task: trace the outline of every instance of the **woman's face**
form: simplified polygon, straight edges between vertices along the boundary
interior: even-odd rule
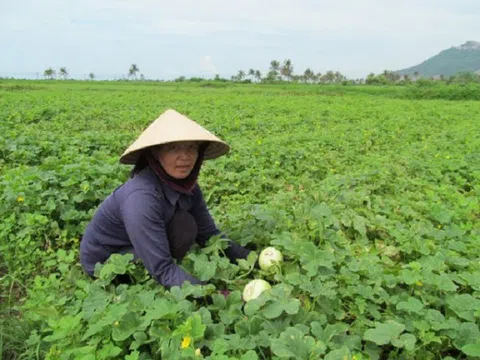
[[[198,157],[198,150],[199,146],[198,142],[192,141],[187,141],[183,142],[175,142],[162,145],[153,149],[153,153],[154,155],[169,175],[177,179],[184,179],[189,175],[193,168]]]

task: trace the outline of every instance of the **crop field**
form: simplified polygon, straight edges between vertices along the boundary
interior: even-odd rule
[[[291,85],[115,83],[60,81],[0,81],[0,359],[213,359],[217,360],[240,359],[455,359],[480,358],[480,101],[408,98],[404,87]],[[235,241],[255,251],[249,259],[232,265],[222,254],[225,243],[213,237],[206,248],[193,248],[180,265],[209,285],[165,289],[150,278],[141,263],[132,263],[128,255],[114,256],[100,269],[96,281],[86,276],[79,263],[79,238],[102,200],[129,177],[130,167],[118,163],[119,156],[149,123],[170,107],[185,114],[232,145],[229,155],[204,163],[199,182],[210,210],[219,228]],[[284,261],[268,271],[254,266],[257,256],[266,246],[273,246],[282,252]],[[241,291],[253,279],[265,279],[272,287],[256,298],[245,303]],[[134,281],[130,286],[112,281],[116,275],[127,273]],[[226,299],[218,290],[231,290]]]

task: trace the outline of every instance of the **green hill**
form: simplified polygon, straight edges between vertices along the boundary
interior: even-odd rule
[[[460,72],[480,72],[480,43],[475,41],[467,41],[466,43],[460,46],[456,46],[442,51],[438,54],[415,66],[397,71],[398,74],[403,75],[414,75],[417,71],[418,74],[426,77],[443,75],[446,76],[450,76]]]

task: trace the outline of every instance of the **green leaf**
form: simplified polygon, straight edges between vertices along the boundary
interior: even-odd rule
[[[314,336],[319,340],[323,341],[327,345],[329,345],[333,338],[338,335],[343,335],[348,331],[349,327],[347,324],[343,323],[330,324],[326,324],[324,329],[320,323],[315,321],[311,325],[311,331]]]
[[[51,324],[54,330],[52,334],[45,337],[43,341],[51,342],[55,342],[72,336],[78,332],[79,328],[81,328],[81,314],[77,314],[76,316],[68,315],[63,317],[59,320],[57,322],[53,322],[53,320],[49,321]]]
[[[397,347],[402,348],[402,347],[409,351],[413,351],[415,347],[415,344],[417,340],[415,336],[411,334],[403,334],[398,338],[400,339],[393,339],[391,342],[393,346]]]
[[[363,217],[358,215],[354,215],[353,218],[353,227],[360,235],[365,236],[366,236],[366,228],[368,224],[368,221]]]
[[[196,313],[188,318],[180,325],[176,328],[172,334],[172,336],[190,336],[196,340],[200,339],[204,335],[206,328],[206,324],[205,326],[202,322],[201,314]]]
[[[217,267],[216,263],[205,258],[201,257],[200,257],[195,260],[194,270],[200,281],[207,281],[213,278],[215,274]]]
[[[235,333],[243,337],[245,336],[258,334],[262,329],[265,321],[262,317],[254,315],[253,317],[243,319],[237,322],[234,327]]]
[[[251,350],[249,350],[239,359],[242,360],[258,360],[258,356],[255,351]]]
[[[127,273],[127,269],[133,265],[132,260],[134,259],[134,255],[131,253],[120,254],[114,253],[102,264],[99,262],[95,268],[95,273],[100,279],[105,280],[109,282],[118,274],[123,274]]]
[[[103,346],[101,350],[98,353],[98,360],[113,358],[117,357],[122,351],[122,349],[121,348],[116,346],[110,342],[107,343],[107,344]]]
[[[91,354],[87,354],[81,357],[79,356],[82,356],[78,353],[74,354],[76,355],[77,359],[82,360],[96,360],[96,359],[95,355],[90,353]],[[90,348],[90,351],[94,349],[92,348]]]
[[[459,317],[468,321],[475,322],[475,317],[474,313],[480,310],[480,301],[469,294],[460,294],[462,295],[455,294],[447,297],[446,302],[451,310],[455,312]]]
[[[214,339],[222,337],[225,333],[226,329],[224,324],[208,324],[204,335],[205,339]]]
[[[478,339],[480,339],[480,331],[478,325],[474,323],[462,323],[459,327],[455,332],[452,337],[456,338],[453,343],[457,349],[462,349],[466,345],[478,342]]]
[[[336,349],[329,352],[324,358],[326,360],[348,360],[352,359],[351,353],[349,349],[346,347],[341,347],[340,349]]]
[[[140,353],[136,350],[132,352],[128,355],[126,355],[125,360],[139,360]]]
[[[291,327],[282,332],[278,339],[273,339],[271,343],[271,349],[276,356],[287,359],[291,358],[298,359],[304,359],[317,358],[325,352],[326,348],[324,344],[318,343],[310,336],[306,336],[303,332],[296,328]]]
[[[135,341],[132,342],[130,346],[130,349],[134,350],[137,349],[144,344],[148,342],[148,337],[145,332],[135,332],[133,336],[135,340]]]
[[[201,316],[199,314],[195,314],[192,318],[191,332],[190,337],[191,335],[194,339],[198,339],[202,337],[203,337],[204,334],[206,329],[206,325],[203,324]]]
[[[132,335],[141,328],[142,321],[140,317],[137,313],[132,312],[128,312],[118,321],[118,325],[114,325],[112,333],[112,339],[116,341],[123,341]]]
[[[150,325],[151,321],[161,319],[172,319],[176,317],[178,309],[177,304],[164,298],[157,298],[153,303],[151,308],[147,309],[143,319],[143,325],[146,326]]]
[[[469,286],[473,288],[475,290],[480,291],[480,271],[474,271],[476,272],[468,273],[460,273],[459,276],[463,279],[467,281]]]
[[[423,312],[424,305],[421,301],[413,297],[409,297],[407,301],[403,301],[398,303],[396,307],[398,311],[399,310],[403,310],[407,312],[414,313],[421,315]]]
[[[265,318],[269,319],[273,319],[278,317],[284,312],[290,315],[293,315],[299,312],[300,306],[300,301],[297,299],[293,299],[287,298],[281,301],[277,300],[273,300],[263,308],[261,312]]]
[[[172,336],[172,332],[168,325],[164,324],[160,325],[151,326],[148,331],[149,331],[149,336],[153,339],[157,339],[155,340],[160,341],[163,339],[167,339],[171,337]]]
[[[438,276],[437,275],[436,284],[438,290],[448,292],[455,292],[458,288],[458,286],[453,282],[448,274],[443,273]]]
[[[302,267],[307,271],[307,275],[310,277],[317,275],[319,267],[324,267],[329,269],[333,269],[334,254],[328,251],[319,249],[312,243],[306,243],[301,246],[298,251],[301,252],[301,259],[300,259]]]
[[[337,283],[333,281],[323,281],[319,278],[315,278],[317,279],[304,281],[300,286],[301,289],[308,293],[313,297],[324,297],[330,299],[334,299],[337,295],[337,291],[334,289],[337,287]]]
[[[405,325],[396,322],[392,320],[389,320],[382,324],[378,324],[374,329],[367,330],[364,334],[364,339],[373,342],[378,345],[385,345],[389,343],[394,339],[399,337],[401,333],[405,330]]]
[[[401,271],[400,276],[401,279],[405,284],[410,285],[414,284],[418,281],[422,280],[422,279],[421,275],[413,271],[408,269],[405,269]]]
[[[476,342],[478,343],[470,344],[466,345],[461,348],[461,351],[467,355],[470,356],[480,357],[480,342]]]

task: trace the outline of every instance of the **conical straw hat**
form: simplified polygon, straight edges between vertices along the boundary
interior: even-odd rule
[[[214,159],[227,153],[230,149],[229,145],[217,137],[200,125],[194,121],[174,110],[170,109],[162,114],[148,126],[132,144],[125,151],[120,158],[120,163],[127,164],[135,164],[139,156],[140,150],[157,145],[180,141],[204,141],[209,142],[204,155],[204,159]]]

